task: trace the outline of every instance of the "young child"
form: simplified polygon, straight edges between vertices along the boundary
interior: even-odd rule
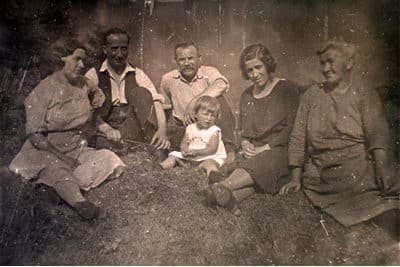
[[[183,139],[180,146],[182,152],[175,151],[171,152],[168,158],[159,164],[165,169],[173,168],[181,159],[196,162],[200,162],[199,168],[204,170],[209,178],[218,174],[220,168],[224,163],[227,157],[224,145],[221,136],[221,131],[219,127],[214,124],[219,115],[220,107],[218,100],[209,96],[202,96],[196,101],[194,109],[196,118],[196,122],[187,126]]]

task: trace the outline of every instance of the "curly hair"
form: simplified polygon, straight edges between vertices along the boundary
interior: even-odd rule
[[[72,54],[76,49],[80,48],[86,50],[85,46],[73,37],[63,37],[58,39],[50,45],[46,51],[41,55],[40,60],[40,66],[39,64],[42,79],[55,72],[63,68],[64,66],[64,61],[62,61],[62,57],[65,57]]]
[[[265,66],[268,73],[274,73],[276,68],[276,64],[275,60],[272,56],[268,48],[261,44],[252,44],[254,45],[247,46],[243,51],[241,54],[240,59],[240,68],[242,72],[242,75],[244,79],[248,80],[249,78],[246,71],[245,62],[256,58],[263,62]]]

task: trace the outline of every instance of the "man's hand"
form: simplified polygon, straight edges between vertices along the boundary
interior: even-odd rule
[[[117,142],[121,140],[121,134],[119,130],[113,128],[108,124],[105,122],[100,118],[101,122],[98,126],[99,131],[103,133],[107,139],[112,141]]]
[[[254,146],[251,142],[247,140],[243,140],[241,144],[241,145],[244,155],[245,158],[250,158],[256,155],[257,153]]]
[[[110,127],[110,128],[105,131],[106,138],[112,141],[117,142],[121,140],[121,134],[119,130],[115,129]]]
[[[156,148],[160,150],[165,149],[169,149],[171,144],[169,139],[167,135],[165,134],[160,133],[160,132],[161,131],[157,130],[153,137],[151,141],[151,145],[152,145]]]
[[[196,122],[196,119],[194,111],[194,107],[195,99],[193,99],[188,105],[186,108],[186,110],[183,119],[183,124],[186,126],[195,122]]]

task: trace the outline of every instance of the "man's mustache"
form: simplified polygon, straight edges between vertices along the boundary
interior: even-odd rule
[[[329,73],[336,74],[336,71],[331,70],[329,71],[324,71],[323,73],[324,75],[328,75]]]
[[[196,69],[193,67],[185,67],[182,69],[183,71],[190,70],[194,71]]]

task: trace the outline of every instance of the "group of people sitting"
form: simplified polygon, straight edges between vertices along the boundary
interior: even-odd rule
[[[287,194],[302,188],[312,203],[334,217],[344,225],[356,224],[399,206],[399,201],[389,196],[398,193],[399,183],[391,155],[389,128],[380,99],[375,91],[352,84],[351,73],[354,63],[354,46],[341,41],[329,41],[318,51],[323,81],[310,87],[301,95],[298,87],[288,80],[274,76],[276,62],[268,49],[262,44],[250,45],[243,50],[239,62],[243,78],[253,84],[242,93],[240,103],[239,131],[241,140],[237,148],[234,135],[235,119],[224,95],[229,90],[229,82],[216,68],[202,65],[200,50],[194,43],[182,43],[175,46],[176,69],[163,75],[158,91],[144,72],[128,62],[129,44],[130,40],[127,31],[113,27],[104,34],[103,42],[104,62],[83,75],[86,53],[83,45],[71,39],[65,39],[52,45],[50,50],[58,68],[38,85],[25,100],[27,140],[8,168],[14,173],[50,187],[84,219],[90,220],[99,217],[100,208],[83,197],[81,193],[97,186],[107,179],[120,177],[126,164],[118,157],[129,152],[130,143],[148,143],[156,148],[160,166],[165,169],[180,165],[196,166],[203,170],[210,184],[203,192],[208,204],[227,208],[236,215],[240,214],[239,203],[256,192]]]

